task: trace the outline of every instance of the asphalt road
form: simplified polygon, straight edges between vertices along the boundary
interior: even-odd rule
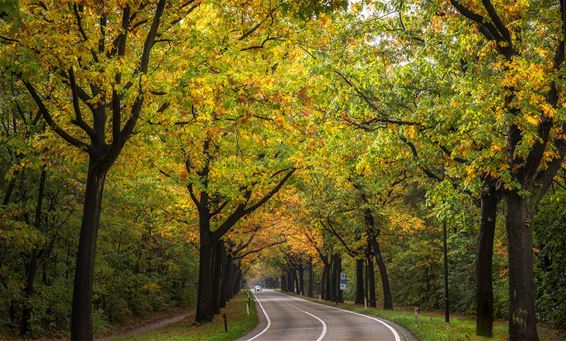
[[[254,293],[256,297],[258,314],[260,321],[257,327],[250,333],[238,340],[243,341],[264,341],[268,340],[287,341],[317,341],[328,340],[345,341],[349,340],[360,341],[370,340],[397,341],[411,341],[416,340],[409,332],[389,321],[328,306],[272,291],[267,289],[262,292]]]

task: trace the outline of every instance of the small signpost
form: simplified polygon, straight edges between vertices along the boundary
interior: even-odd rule
[[[347,281],[346,275],[345,272],[341,272],[340,275],[339,284],[339,288],[340,292],[346,289]],[[338,306],[339,296],[341,297],[342,297],[341,293],[340,295],[337,294],[336,296],[336,300],[335,302]]]
[[[347,285],[347,280],[345,272],[341,272],[340,275],[340,290],[345,290]]]

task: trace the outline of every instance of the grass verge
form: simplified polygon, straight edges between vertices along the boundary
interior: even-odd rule
[[[346,304],[338,304],[337,307],[343,309],[380,317],[394,322],[404,327],[415,335],[420,341],[466,341],[471,340],[475,341],[484,340],[507,340],[507,326],[503,323],[496,323],[494,326],[494,338],[479,337],[475,335],[475,320],[460,319],[451,317],[450,323],[445,323],[443,317],[420,315],[417,323],[414,313],[403,311],[377,309],[368,307],[366,311],[363,306],[345,303]],[[310,299],[315,302],[324,304],[336,307],[335,303]]]
[[[228,321],[228,332],[224,332],[224,322],[221,315],[216,315],[212,322],[197,326],[192,324],[193,321],[185,321],[170,325],[161,329],[142,334],[121,339],[119,340],[138,341],[168,340],[199,341],[203,340],[222,341],[235,340],[249,332],[257,325],[258,321],[254,303],[251,304],[249,316],[246,312],[247,293],[242,291],[229,301],[225,309]]]

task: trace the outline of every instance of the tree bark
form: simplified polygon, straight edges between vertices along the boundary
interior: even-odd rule
[[[313,297],[314,293],[314,272],[313,268],[312,259],[309,259],[308,266],[308,272],[309,278],[308,289],[307,289],[309,298],[310,297]]]
[[[286,279],[285,274],[282,274],[280,279],[281,281],[281,290],[284,292],[288,292]]]
[[[304,289],[304,269],[302,263],[301,266],[298,270],[299,276],[299,291],[300,295],[304,295],[305,294]]]
[[[373,236],[371,240],[379,271],[382,284],[383,291],[384,309],[393,309],[392,297],[388,275],[384,261],[382,255],[380,251],[379,244],[377,241],[377,237]]]
[[[321,276],[320,287],[320,291],[321,299],[327,300],[327,284],[328,270],[328,266],[326,262],[323,263],[323,268]]]
[[[294,269],[293,269],[289,267],[287,271],[288,290],[289,292],[294,293],[295,293],[294,276]]]
[[[493,246],[496,222],[498,201],[499,201],[494,184],[488,184],[481,194],[481,212],[480,229],[478,239],[478,251],[476,265],[476,332],[477,336],[492,337],[493,333],[493,321],[494,317],[493,304],[493,291],[492,268]]]
[[[330,282],[329,286],[330,290],[328,299],[331,301],[335,301],[336,299],[337,287],[337,280],[340,278],[337,276],[336,269],[336,261],[335,254],[331,256],[330,274],[329,278]]]
[[[16,182],[16,177],[18,173],[16,172],[15,172],[8,185],[3,199],[2,205],[5,206],[9,203],[11,196],[15,188]]]
[[[364,268],[364,264],[363,259],[356,259],[356,292],[355,303],[358,304],[363,304],[364,302],[364,278],[363,274]]]
[[[232,283],[232,256],[228,253],[226,256],[224,267],[223,275],[223,279],[221,287],[221,293],[220,307],[223,308],[226,306],[226,302],[231,298],[230,283]]]
[[[368,283],[368,292],[369,290],[368,305],[371,307],[377,307],[376,297],[375,282],[375,273],[371,250],[369,242],[369,238],[366,253],[367,269],[367,273],[366,275]]]
[[[218,241],[214,247],[213,264],[212,292],[212,309],[215,314],[219,314],[221,290],[222,280],[222,273],[223,271],[222,266],[224,259],[224,250],[222,241]]]
[[[236,274],[233,285],[233,289],[232,296],[236,295],[240,290],[241,288],[241,278],[242,274],[239,265],[237,266],[235,266],[235,272]]]
[[[509,289],[509,340],[538,340],[538,336],[536,324],[534,297],[533,266],[532,245],[532,230],[529,224],[529,212],[528,199],[523,197],[515,190],[506,193],[505,198],[506,210],[505,214],[506,218],[506,228],[508,243]]]
[[[98,169],[94,166],[96,162],[91,155],[87,179],[82,218],[74,279],[71,324],[71,339],[74,341],[87,341],[93,339],[92,326],[92,294],[95,256],[97,236],[100,218],[104,184],[108,169]]]
[[[213,247],[210,242],[210,236],[209,232],[203,233],[201,232],[200,236],[199,267],[199,277],[197,307],[195,321],[198,322],[208,322],[212,320],[214,314],[212,300],[212,249]]]
[[[300,295],[301,293],[301,287],[299,281],[299,276],[298,274],[299,270],[294,268],[293,268],[293,278],[295,285],[295,294]]]

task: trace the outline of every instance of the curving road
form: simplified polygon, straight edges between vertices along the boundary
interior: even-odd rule
[[[255,294],[260,322],[254,331],[238,340],[242,341],[265,341],[269,340],[286,341],[328,341],[332,340],[341,341],[353,340],[358,341],[370,340],[397,341],[411,341],[416,340],[409,332],[389,321],[309,301],[270,290],[266,290]]]

